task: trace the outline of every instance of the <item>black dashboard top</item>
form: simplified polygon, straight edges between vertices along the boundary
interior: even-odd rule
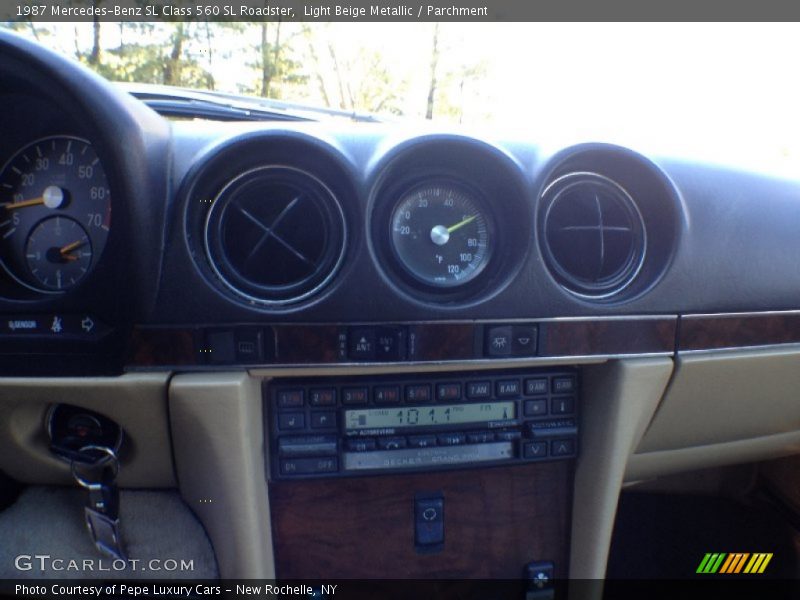
[[[533,140],[498,140],[395,123],[170,121],[87,70],[12,34],[0,33],[0,187],[6,216],[0,234],[19,242],[0,245],[5,272],[0,274],[0,309],[6,325],[36,315],[90,315],[119,335],[109,351],[120,354],[131,327],[243,323],[387,323],[687,314],[797,309],[800,270],[793,251],[800,214],[800,181],[658,156],[599,142],[546,149]],[[106,184],[72,188],[57,178],[73,176],[65,165],[26,190],[24,162],[42,150],[34,142],[67,143],[69,138],[87,142],[107,177],[109,219],[97,217],[109,240],[99,253],[91,218],[100,211],[85,198]],[[15,353],[40,352],[45,340],[13,347],[14,331],[2,331],[4,345]],[[33,270],[43,265],[59,275],[58,283],[37,284]],[[65,246],[45,237],[60,235],[63,222],[74,228]],[[61,290],[61,280],[82,265],[87,271]],[[9,234],[23,212],[31,223]],[[52,161],[64,160],[63,150],[53,150]]]

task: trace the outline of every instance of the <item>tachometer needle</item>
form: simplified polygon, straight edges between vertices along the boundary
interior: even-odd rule
[[[62,258],[66,260],[77,260],[77,258],[70,253],[85,244],[85,240],[79,240],[62,247],[59,251]]]
[[[470,223],[477,218],[477,215],[473,215],[447,228],[448,233],[451,233],[456,230]]]

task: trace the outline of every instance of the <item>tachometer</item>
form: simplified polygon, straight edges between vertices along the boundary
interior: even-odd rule
[[[391,246],[399,262],[408,274],[418,281],[429,286],[444,288],[451,288],[465,284],[478,276],[487,264],[491,250],[491,238],[488,214],[479,196],[470,189],[448,181],[428,181],[409,190],[398,201],[391,217]]]
[[[45,292],[63,292],[74,286],[90,272],[105,247],[109,231],[111,211],[111,195],[106,175],[92,146],[88,141],[70,136],[57,136],[38,140],[20,149],[0,171],[0,264],[18,283],[35,290]]]

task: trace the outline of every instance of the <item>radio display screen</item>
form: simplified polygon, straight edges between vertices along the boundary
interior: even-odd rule
[[[416,406],[349,410],[345,410],[345,428],[349,431],[378,428],[418,427],[481,423],[515,419],[515,402],[490,402],[492,403]]]

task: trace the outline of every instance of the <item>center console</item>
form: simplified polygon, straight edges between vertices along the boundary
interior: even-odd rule
[[[573,469],[578,452],[579,372],[576,368],[561,368],[318,378],[274,378],[263,384],[265,430],[269,432],[267,467],[277,577],[394,578],[521,578],[528,563],[551,565],[549,576],[567,577]]]

